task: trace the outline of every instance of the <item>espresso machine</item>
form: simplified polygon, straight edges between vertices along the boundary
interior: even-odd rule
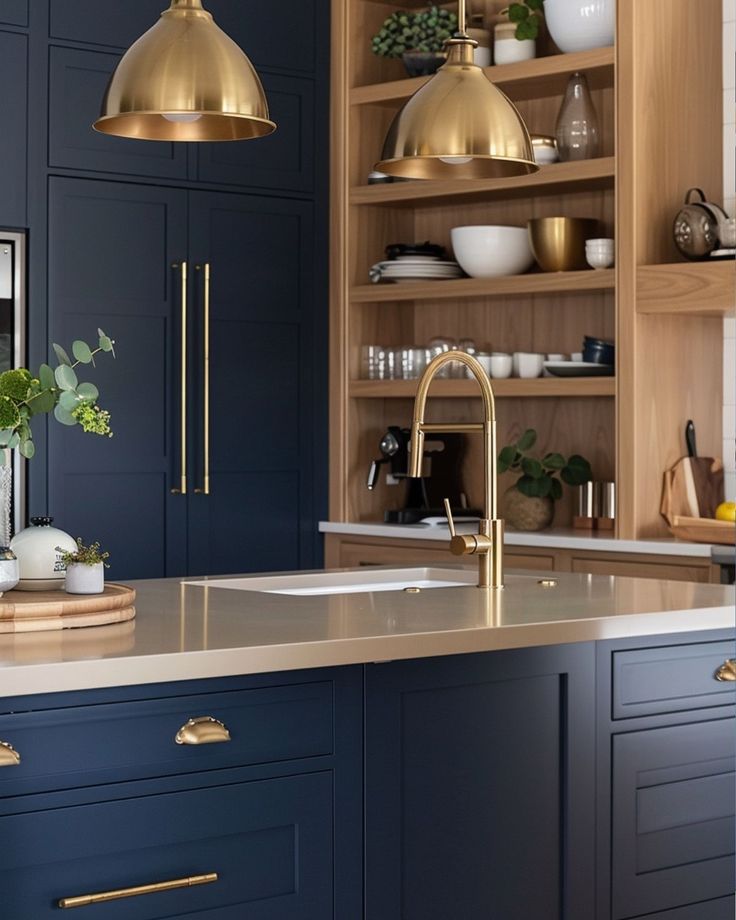
[[[387,523],[410,524],[418,523],[427,518],[446,516],[442,500],[447,497],[450,501],[454,517],[480,517],[480,511],[468,508],[461,480],[461,468],[465,447],[464,435],[454,433],[429,436],[425,439],[421,479],[413,479],[408,476],[409,463],[410,429],[390,425],[379,443],[380,457],[371,463],[367,480],[367,488],[372,491],[377,484],[382,467],[386,467],[386,484],[390,486],[404,486],[406,493],[403,507],[396,510],[385,510],[383,519]]]

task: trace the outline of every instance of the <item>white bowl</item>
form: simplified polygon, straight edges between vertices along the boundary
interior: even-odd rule
[[[515,376],[522,378],[535,378],[540,376],[544,368],[545,355],[538,353],[529,353],[515,352],[513,356],[513,369]]]
[[[565,53],[588,50],[594,48],[613,45],[614,40],[616,9],[615,0],[546,0],[544,7],[544,18],[551,37],[560,50]]]
[[[586,250],[586,261],[591,268],[596,269],[606,269],[612,267],[614,263],[614,252],[603,252]]]
[[[495,225],[455,227],[451,231],[452,245],[456,259],[465,272],[472,277],[481,278],[519,274],[528,270],[534,262],[526,228]]]
[[[504,379],[510,377],[512,373],[513,361],[512,356],[508,354],[493,354],[490,358],[490,377],[497,379]]]

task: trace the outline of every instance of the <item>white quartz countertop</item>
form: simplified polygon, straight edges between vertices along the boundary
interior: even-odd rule
[[[535,532],[504,531],[504,545],[509,546],[606,552],[711,558],[711,544],[683,542],[671,537],[655,539],[628,540],[618,539],[604,532],[592,533],[571,528],[556,528],[548,530]],[[342,522],[320,521],[319,532],[358,536],[449,542],[449,532],[446,524],[417,524],[407,525],[366,522]],[[463,533],[476,532],[477,524],[458,524],[457,531]]]
[[[137,589],[136,619],[127,623],[47,632],[0,635],[0,694],[5,696],[238,675],[604,639],[730,628],[734,626],[733,590],[725,586],[573,574],[555,574],[556,587],[541,587],[538,575],[509,575],[502,591],[480,590],[473,585],[437,588],[411,594],[402,591],[296,596],[217,588],[215,578],[203,586],[170,579],[130,582]],[[475,582],[475,571],[442,566],[453,580]]]

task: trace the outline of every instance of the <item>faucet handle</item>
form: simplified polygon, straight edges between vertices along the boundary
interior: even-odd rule
[[[448,523],[449,530],[451,538],[453,538],[456,536],[456,532],[450,502],[448,498],[444,498],[443,502]]]

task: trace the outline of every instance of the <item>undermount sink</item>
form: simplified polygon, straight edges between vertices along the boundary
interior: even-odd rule
[[[422,590],[473,585],[477,583],[477,574],[473,569],[469,571],[424,567],[351,572],[317,573],[261,577],[245,577],[189,581],[183,584],[226,589],[299,596],[398,591],[417,588]]]

